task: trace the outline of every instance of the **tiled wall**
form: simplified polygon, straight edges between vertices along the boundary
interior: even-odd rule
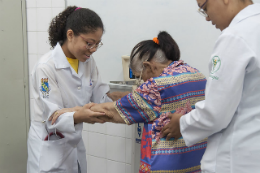
[[[84,142],[87,150],[88,173],[132,173],[131,169],[132,153],[132,127],[130,126],[114,124],[110,123],[104,124],[84,124],[83,137]],[[54,17],[65,8],[65,0],[27,0],[27,23],[28,45],[29,67],[30,72],[35,64],[42,55],[50,50],[50,46],[48,43],[48,27],[52,18]],[[31,112],[33,112],[33,107],[34,101],[31,97],[30,102],[31,108]]]
[[[42,55],[46,53],[50,50],[50,46],[48,42],[48,29],[51,19],[55,16],[60,12],[64,10],[65,6],[65,1],[63,0],[26,0],[27,16],[27,26],[28,46],[29,68],[29,72],[30,74],[35,64]],[[34,105],[34,101],[32,98],[32,94],[30,94],[30,105]],[[33,110],[33,106],[31,106],[31,113]],[[31,87],[31,82],[30,84],[30,89]]]
[[[131,173],[132,145],[132,127],[130,126],[118,124],[106,123],[104,124],[84,124],[83,137],[86,146],[87,154],[88,169],[88,173]]]

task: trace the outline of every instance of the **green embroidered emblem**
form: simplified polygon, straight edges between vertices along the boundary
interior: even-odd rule
[[[212,65],[213,63],[211,74],[213,74],[219,70],[221,65],[221,61],[219,57],[218,56],[214,56],[212,59]]]

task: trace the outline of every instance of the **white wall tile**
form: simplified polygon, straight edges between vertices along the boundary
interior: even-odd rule
[[[89,124],[88,126],[88,130],[91,132],[95,132],[99,133],[106,134],[107,124],[108,123],[102,124],[97,123],[95,124]]]
[[[37,32],[27,32],[28,42],[28,54],[37,54],[38,50],[37,52],[37,40],[38,42],[37,37]]]
[[[107,160],[107,172],[105,173],[125,173],[125,164],[123,163],[113,161],[109,160]]]
[[[125,137],[131,139],[132,139],[133,130],[134,126],[130,125],[126,125],[126,133]]]
[[[51,0],[36,0],[36,4],[38,8],[40,8],[45,7],[43,8],[48,7],[50,8],[51,6]]]
[[[37,31],[40,31],[47,32],[51,21],[52,19],[52,9],[50,8],[37,8]]]
[[[87,167],[88,165],[88,173],[106,173],[107,167],[106,159],[95,157],[93,156],[89,156],[88,162]]]
[[[125,162],[129,164],[131,164],[132,158],[132,140],[130,139],[126,139],[126,161]]]
[[[89,139],[88,132],[86,131],[82,131],[82,136],[85,148],[86,148],[86,152],[88,155],[89,151]]]
[[[52,8],[52,18],[56,17],[58,14],[64,10],[64,8]]]
[[[37,9],[35,8],[31,8],[27,9],[27,31],[37,31]]]
[[[107,159],[108,159],[120,162],[125,162],[125,157],[126,153],[125,148],[126,150],[125,138],[112,136],[107,135]]]
[[[106,139],[106,135],[92,132],[88,132],[89,134],[89,154],[93,156],[101,157],[102,158],[106,158],[106,150],[107,146]]]
[[[50,52],[50,48],[51,46],[49,44],[48,37],[48,35],[49,37],[48,32],[38,32],[37,35],[38,38],[36,39],[38,40],[37,43],[38,47],[37,45],[38,54],[44,54],[48,52],[49,50]]]
[[[83,123],[83,129],[84,131],[88,131],[88,125],[90,124],[86,123]]]
[[[113,136],[125,137],[126,128],[125,127],[126,125],[125,124],[121,124],[107,123],[107,134]]]
[[[38,5],[36,5],[36,0],[26,0],[26,8],[34,8]]]
[[[28,59],[29,57],[29,75],[30,75],[34,67],[38,60],[38,58],[37,54],[29,54]]]
[[[52,7],[55,8],[65,8],[65,0],[52,0]]]
[[[125,173],[133,173],[132,170],[132,166],[130,164],[126,164],[125,166],[126,170],[125,168]]]

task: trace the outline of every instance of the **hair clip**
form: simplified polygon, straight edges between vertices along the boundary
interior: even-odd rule
[[[81,9],[81,7],[77,7],[74,11],[79,10],[77,9]]]
[[[159,45],[159,41],[157,37],[154,37],[153,40],[155,43]]]

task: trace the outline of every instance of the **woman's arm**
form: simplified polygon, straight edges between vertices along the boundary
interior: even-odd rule
[[[51,124],[53,125],[55,123],[59,116],[63,114],[63,113],[70,112],[74,112],[78,111],[81,107],[79,106],[75,106],[77,107],[69,108],[64,108],[56,111],[52,114],[48,120],[53,122]]]
[[[117,92],[107,93],[107,96],[113,100],[114,101],[115,101],[125,96],[131,92],[125,91],[127,92]]]
[[[80,122],[82,122],[94,124],[95,123],[104,123],[105,121],[101,119],[97,118],[99,117],[106,116],[105,113],[99,112],[95,112],[89,109],[96,103],[90,103],[88,104],[87,104],[82,107],[78,106],[71,108],[64,108],[53,113],[51,117],[50,116],[49,121],[52,121],[52,124],[54,124],[58,118],[58,117],[67,112],[76,112],[73,114],[74,124],[82,123]]]
[[[89,123],[100,123],[109,122],[126,124],[122,117],[119,114],[115,108],[113,102],[109,102],[107,103],[98,104],[92,103],[87,104],[82,107],[76,106],[78,107],[70,108],[65,108],[55,112],[50,118],[49,121],[52,121],[54,124],[58,117],[64,113],[69,112],[75,112],[73,118],[74,116],[74,123],[86,122]]]
[[[119,123],[126,124],[122,117],[119,114],[115,108],[114,103],[115,102],[110,102],[106,103],[98,104],[93,105],[90,109],[95,112],[103,112],[108,116],[100,116],[99,119],[100,119],[107,122]]]

